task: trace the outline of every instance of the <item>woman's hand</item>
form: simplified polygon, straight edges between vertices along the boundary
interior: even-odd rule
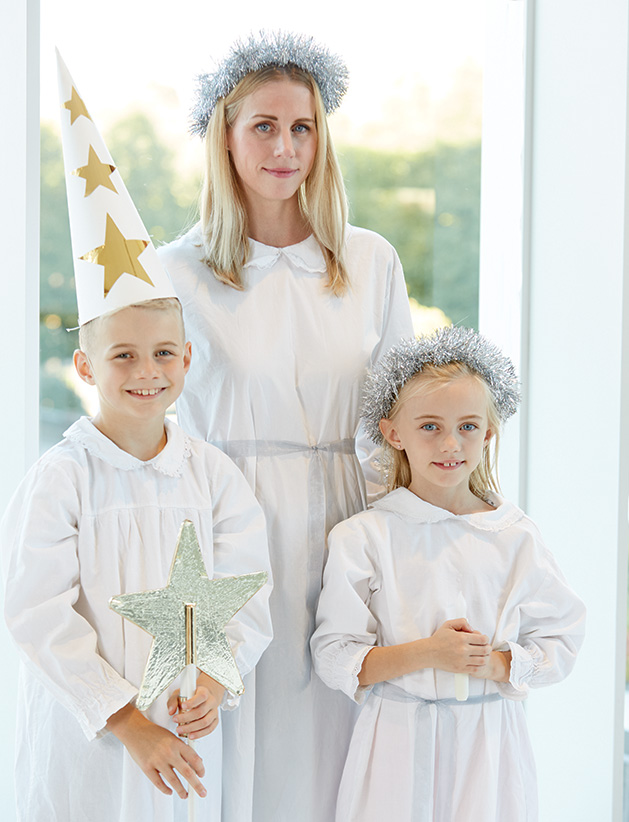
[[[178,725],[177,732],[179,736],[194,740],[210,734],[218,726],[219,718],[219,709],[225,689],[215,680],[202,672],[197,677],[197,688],[193,696],[183,702],[179,708],[178,701],[179,691],[175,691],[168,700],[168,710],[174,721]]]

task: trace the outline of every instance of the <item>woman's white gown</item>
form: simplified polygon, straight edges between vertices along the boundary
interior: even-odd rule
[[[397,253],[383,238],[373,232],[347,226],[346,254],[350,283],[346,296],[335,297],[328,288],[323,254],[313,237],[283,250],[251,241],[251,256],[244,270],[244,292],[219,283],[201,259],[199,227],[159,251],[183,305],[187,336],[192,342],[192,365],[176,411],[182,428],[219,446],[239,465],[266,513],[274,586],[271,601],[274,639],[255,670],[245,681],[247,690],[238,710],[224,718],[223,822],[329,822],[333,819],[336,795],[354,721],[354,706],[346,697],[327,688],[312,671],[309,646],[321,583],[327,533],[337,523],[365,507],[365,481],[356,452],[361,387],[367,367],[392,345],[413,334],[405,284]]]

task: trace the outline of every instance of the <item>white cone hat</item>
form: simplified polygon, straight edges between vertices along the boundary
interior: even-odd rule
[[[79,319],[79,326],[99,316],[135,303],[176,295],[169,278],[155,251],[148,234],[104,142],[87,109],[63,61],[57,51],[59,92],[61,105],[61,129]]]

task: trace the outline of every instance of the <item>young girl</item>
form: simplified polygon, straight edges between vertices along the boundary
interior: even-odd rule
[[[389,495],[333,529],[312,647],[317,673],[332,688],[342,690],[358,703],[365,703],[354,732],[341,783],[336,820],[357,821],[526,822],[537,819],[535,769],[522,706],[529,689],[562,680],[572,669],[584,630],[584,606],[568,586],[534,524],[516,506],[498,497],[495,464],[500,424],[515,412],[519,398],[514,367],[493,345],[472,330],[448,327],[431,336],[405,342],[392,349],[368,378],[362,414],[372,439],[383,443]]]

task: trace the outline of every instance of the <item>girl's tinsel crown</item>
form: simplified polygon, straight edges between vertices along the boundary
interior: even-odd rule
[[[451,326],[439,329],[432,334],[402,341],[387,352],[368,374],[362,394],[361,414],[366,432],[375,443],[382,444],[383,437],[379,427],[380,419],[388,417],[402,387],[428,364],[439,366],[452,362],[463,363],[479,374],[487,382],[502,423],[516,412],[520,401],[519,384],[513,363],[494,344],[472,329]]]
[[[191,113],[191,132],[203,137],[206,132],[209,120],[218,100],[227,96],[247,74],[271,66],[284,67],[295,66],[310,74],[317,84],[321,93],[326,113],[329,114],[338,107],[347,88],[349,74],[347,67],[341,58],[316,43],[312,37],[280,31],[270,32],[261,31],[258,36],[250,35],[245,41],[235,41],[226,58],[221,61],[213,73],[199,75],[197,81],[196,102]]]

